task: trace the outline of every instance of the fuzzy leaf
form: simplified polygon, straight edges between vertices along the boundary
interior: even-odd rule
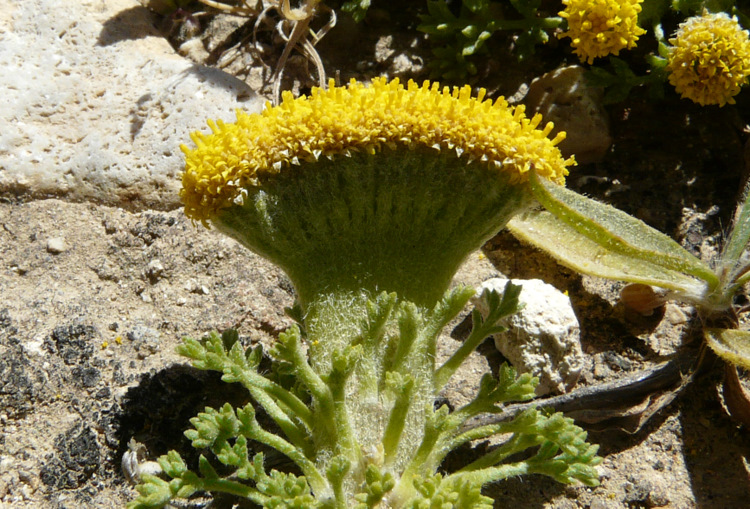
[[[708,344],[715,353],[728,362],[746,369],[750,369],[750,331],[731,329],[721,329],[713,328],[704,330],[704,336]]]
[[[164,507],[172,498],[172,491],[168,482],[156,476],[146,474],[142,476],[142,482],[135,488],[139,493],[139,497],[127,504],[127,509],[152,509]]]
[[[439,473],[425,478],[418,477],[414,479],[414,486],[420,496],[407,506],[414,509],[431,509],[435,508],[458,509],[492,509],[494,500],[481,494],[482,485],[469,476],[450,475],[445,477]]]
[[[203,477],[209,480],[214,480],[219,478],[219,475],[204,455],[200,455],[199,460],[199,471]]]
[[[258,490],[270,498],[264,505],[265,508],[273,509],[277,508],[292,509],[313,509],[319,507],[320,505],[311,494],[310,489],[305,478],[296,476],[292,474],[283,473],[273,470],[269,476],[257,485]]]
[[[743,198],[738,206],[732,225],[732,229],[722,253],[722,261],[729,264],[734,265],[739,261],[742,255],[747,248],[750,240],[750,183],[748,183],[743,194]]]
[[[158,458],[158,462],[164,473],[170,477],[175,478],[182,477],[187,470],[187,466],[181,456],[175,451],[170,451],[169,453]]]
[[[533,175],[530,181],[534,195],[546,209],[581,233],[608,250],[652,263],[665,269],[682,272],[702,279],[708,283],[716,283],[716,277],[706,265],[679,245],[676,241],[624,212],[610,206],[585,197],[564,187]]]
[[[709,287],[719,283],[710,268],[685,250],[672,239],[623,212],[609,206],[584,197],[562,187],[534,176],[531,180],[535,196],[548,211],[533,211],[514,218],[508,224],[509,230],[520,239],[545,251],[564,265],[583,273],[605,278],[652,285],[672,290],[687,301],[700,301],[705,298]]]

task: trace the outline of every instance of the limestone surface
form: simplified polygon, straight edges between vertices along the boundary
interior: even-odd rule
[[[82,0],[74,3],[51,0],[3,0],[0,6],[0,156],[0,193],[10,192],[34,198],[54,196],[74,201],[90,201],[140,210],[147,208],[171,209],[178,206],[179,175],[183,163],[179,145],[189,140],[189,132],[207,128],[206,118],[234,121],[237,107],[257,112],[265,102],[240,80],[213,68],[193,64],[176,53],[154,27],[152,13],[134,0]]]

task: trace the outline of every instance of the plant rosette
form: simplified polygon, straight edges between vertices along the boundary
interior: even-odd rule
[[[563,158],[556,146],[565,134],[550,139],[551,123],[540,128],[541,116],[526,117],[522,106],[511,108],[504,99],[486,100],[484,89],[473,97],[470,87],[441,89],[438,84],[377,80],[313,90],[307,98],[285,94],[282,103],[253,116],[238,112],[236,124],[210,123],[212,134],[194,133],[194,148],[183,147],[186,163],[181,195],[189,218],[213,226],[283,268],[297,289],[297,304],[291,313],[298,323],[280,336],[269,353],[274,367],[269,374],[259,372],[260,350],[244,350],[234,333],[214,334],[201,341],[186,339],[180,350],[198,368],[222,371],[225,381],[243,383],[254,402],[238,410],[228,405],[199,414],[186,434],[197,448],[207,450],[194,474],[175,451],[159,459],[164,476],[145,476],[131,508],[157,507],[199,491],[226,492],[245,497],[264,507],[492,507],[492,500],[480,494],[484,484],[525,473],[542,473],[562,482],[598,483],[596,447],[586,443],[586,433],[563,416],[530,409],[508,422],[466,430],[461,426],[477,414],[500,411],[506,402],[530,400],[537,380],[503,366],[497,377],[485,376],[473,401],[451,412],[447,406],[435,406],[436,398],[458,367],[483,339],[503,328],[498,322],[517,310],[519,288],[508,286],[502,298],[493,292],[482,295],[490,312],[484,319],[474,311],[474,328],[468,339],[441,365],[435,364],[436,340],[442,329],[465,307],[475,290],[448,287],[461,262],[516,215],[535,203],[529,184],[531,176],[561,184],[574,160]],[[502,433],[505,441],[455,472],[441,474],[436,471],[447,454],[460,446]],[[266,472],[262,454],[253,452],[258,443],[287,455],[293,469]],[[254,417],[258,406],[277,424],[279,434],[263,428]],[[219,475],[230,467],[232,475]]]

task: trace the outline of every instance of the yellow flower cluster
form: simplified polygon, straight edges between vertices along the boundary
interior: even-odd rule
[[[731,18],[725,13],[712,14],[705,11],[702,15],[693,17],[681,24],[673,39],[668,40],[672,45],[668,57],[669,81],[683,98],[687,98],[701,105],[714,105],[735,104],[733,96],[737,95],[750,74],[750,38],[747,31],[742,30],[736,18]]]
[[[618,55],[621,49],[629,49],[635,47],[639,36],[647,32],[637,25],[638,18],[643,0],[562,0],[566,8],[558,14],[567,20],[568,30],[559,36],[572,38],[571,46],[582,61],[592,64],[595,58],[606,56],[610,54]]]
[[[562,184],[568,167],[576,163],[572,158],[565,160],[555,146],[565,138],[564,132],[550,140],[551,122],[540,130],[541,114],[527,119],[523,106],[511,107],[503,98],[493,101],[484,99],[486,91],[480,90],[477,97],[472,97],[470,86],[451,89],[427,82],[420,86],[411,80],[405,87],[396,80],[377,78],[367,85],[352,80],[347,87],[336,87],[332,82],[327,90],[313,89],[309,97],[294,98],[286,92],[280,105],[266,108],[261,114],[250,115],[237,111],[237,123],[209,122],[213,133],[206,135],[199,132],[191,134],[196,148],[181,147],[187,157],[181,193],[187,216],[205,222],[219,211],[242,199],[245,187],[261,185],[262,177],[277,173],[289,165],[303,166],[322,157],[346,156],[356,150],[374,154],[384,149],[401,150],[425,148],[455,153],[463,160],[485,162],[489,168],[508,173],[514,182],[524,182],[532,169],[542,176]]]

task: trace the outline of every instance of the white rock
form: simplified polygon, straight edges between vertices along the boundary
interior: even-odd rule
[[[56,237],[54,238],[50,238],[47,242],[47,246],[46,248],[49,253],[54,254],[59,254],[67,250],[68,248],[64,238],[60,237]]]
[[[0,192],[13,192],[36,196],[56,195],[75,200],[89,199],[109,205],[168,208],[178,205],[179,174],[183,164],[179,144],[190,143],[189,132],[206,128],[207,118],[235,121],[235,108],[259,111],[263,102],[243,82],[220,71],[191,63],[178,55],[153,28],[150,14],[134,0],[32,0],[5,2],[0,12],[0,99]]]
[[[152,259],[148,264],[145,272],[148,277],[154,280],[159,279],[163,274],[165,269],[163,263],[158,259]]]
[[[577,382],[584,364],[584,360],[580,342],[580,328],[568,297],[554,287],[539,280],[522,280],[512,279],[513,284],[523,286],[518,300],[525,305],[520,312],[508,318],[504,325],[509,328],[506,332],[495,335],[494,340],[497,348],[520,373],[529,372],[541,380],[535,394],[540,395],[551,393],[564,393]],[[508,279],[494,278],[483,283],[478,290],[477,295],[486,289],[494,290],[503,295]],[[486,315],[487,310],[482,307],[480,299],[474,299],[479,311]]]

